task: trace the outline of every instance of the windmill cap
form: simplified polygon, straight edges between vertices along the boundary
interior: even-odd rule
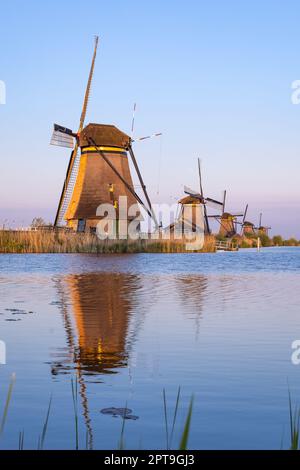
[[[179,200],[179,203],[183,205],[188,204],[202,204],[203,202],[197,197],[192,196],[188,195]]]
[[[84,128],[80,134],[79,139],[79,143],[80,147],[86,147],[91,145],[89,139],[93,140],[97,146],[112,146],[124,148],[128,148],[130,141],[130,137],[126,134],[113,125],[90,123]]]
[[[231,214],[227,212],[224,212],[222,215],[222,219],[234,219],[234,216]]]

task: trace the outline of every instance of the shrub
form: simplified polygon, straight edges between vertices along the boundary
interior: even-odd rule
[[[277,235],[273,237],[272,241],[275,246],[283,246],[284,242],[282,237],[279,235]]]

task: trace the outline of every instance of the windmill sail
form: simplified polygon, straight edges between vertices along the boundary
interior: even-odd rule
[[[60,146],[74,149],[74,138],[72,130],[63,127],[56,124],[54,124],[54,128],[50,143],[52,145]]]
[[[184,193],[200,198],[201,198],[201,194],[198,192],[192,189],[187,186],[184,186]]]
[[[206,198],[206,204],[210,207],[216,209],[222,210],[223,206],[223,203],[219,201],[215,200],[211,198]]]
[[[81,156],[77,144],[72,152],[70,162],[72,162],[72,168],[68,171],[69,177],[66,189],[63,190],[63,195],[62,199],[59,204],[59,213],[55,223],[56,226],[64,226],[65,222],[64,220],[64,216],[66,212],[70,202],[73,192],[77,177],[80,163],[80,158]]]
[[[69,204],[77,177],[78,171],[79,166],[80,156],[78,152],[79,146],[76,140],[75,146],[71,154],[71,155],[66,175],[57,211],[54,226],[64,226],[64,216]],[[98,43],[99,38],[96,35],[93,57],[83,104],[78,132],[78,134],[83,130],[84,124],[86,114],[90,91],[93,75],[97,51]],[[71,136],[67,133],[64,133],[65,139],[66,140]],[[62,133],[60,128],[56,132]]]

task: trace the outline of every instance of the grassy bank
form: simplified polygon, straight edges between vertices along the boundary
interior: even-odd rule
[[[166,253],[177,253],[186,252],[185,242],[181,240],[153,240],[149,239],[145,240],[141,239],[135,241],[131,240],[99,240],[94,234],[84,234],[60,231],[14,231],[0,231],[0,253],[101,253],[137,253],[141,252]],[[215,240],[214,236],[206,236],[204,247],[200,252],[215,252]]]

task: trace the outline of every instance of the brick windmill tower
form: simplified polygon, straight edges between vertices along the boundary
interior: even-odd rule
[[[119,210],[119,196],[127,197],[127,206],[131,207],[135,204],[140,204],[154,221],[155,227],[159,227],[140,171],[132,147],[133,139],[113,125],[91,123],[85,126],[85,120],[90,91],[94,70],[98,44],[98,37],[96,37],[94,51],[78,129],[76,133],[65,127],[55,124],[51,144],[66,147],[72,148],[71,154],[54,223],[54,227],[67,227],[79,232],[94,232],[99,221],[103,218],[103,214],[98,215],[97,208],[101,205],[109,204],[115,211],[116,234],[121,220],[125,219],[129,222],[141,214],[129,215]],[[146,204],[135,191],[129,165],[129,155],[137,174],[146,202]]]

